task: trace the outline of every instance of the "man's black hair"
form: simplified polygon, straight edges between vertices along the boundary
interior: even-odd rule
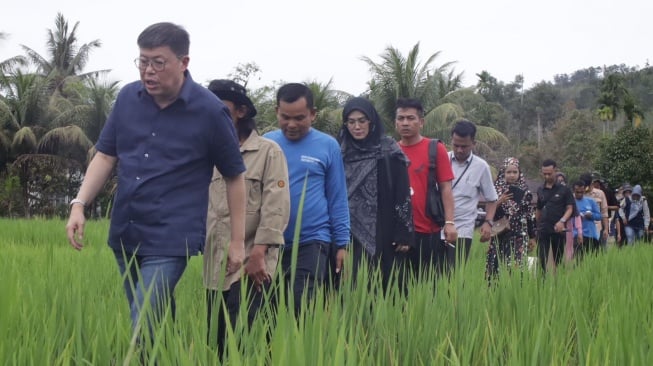
[[[587,186],[584,180],[580,179],[573,184],[573,187],[583,187],[583,188],[587,187]]]
[[[163,22],[150,25],[146,29],[142,31],[137,40],[138,48],[149,49],[168,46],[176,56],[180,58],[189,54],[189,48],[190,42],[188,33],[182,26],[167,22]]]
[[[399,98],[396,103],[396,106],[395,111],[398,109],[407,109],[412,108],[416,109],[420,118],[424,118],[424,110],[422,104],[419,100],[412,98]]]
[[[289,83],[280,87],[277,93],[276,98],[276,102],[277,108],[282,100],[287,103],[293,103],[301,98],[305,98],[307,107],[312,110],[314,107],[314,99],[313,94],[310,88],[304,84],[298,83]]]
[[[460,137],[464,138],[465,137],[469,137],[473,140],[475,140],[476,130],[477,130],[475,124],[467,120],[463,119],[458,121],[454,126],[451,133],[452,137],[455,134]]]
[[[547,167],[552,166],[554,168],[558,167],[557,166],[556,162],[554,160],[550,159],[545,159],[542,163],[541,167]]]

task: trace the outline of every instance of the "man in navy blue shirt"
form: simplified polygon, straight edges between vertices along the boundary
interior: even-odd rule
[[[149,302],[155,318],[162,314],[169,300],[174,317],[173,291],[185,268],[189,257],[202,251],[205,239],[208,191],[214,165],[226,179],[228,203],[232,227],[226,272],[237,272],[244,258],[245,190],[243,174],[245,169],[234,128],[227,109],[211,92],[193,81],[188,70],[189,35],[182,27],[169,23],[157,23],[146,28],[137,39],[141,54],[135,61],[141,79],[122,88],[96,145],[97,152],[89,165],[77,197],[71,201],[71,212],[66,228],[69,241],[73,248],[81,250],[85,222],[84,207],[94,199],[118,163],[118,187],[113,206],[108,243],[113,250],[121,272],[125,277],[125,289],[129,303],[133,327],[138,323],[144,304]]]

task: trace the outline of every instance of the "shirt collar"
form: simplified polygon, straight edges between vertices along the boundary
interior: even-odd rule
[[[471,161],[474,155],[473,152],[471,153],[470,154],[466,160],[462,162],[457,161],[453,152],[450,152],[450,159],[453,164],[454,162],[460,165],[466,164],[470,164]]]
[[[259,150],[260,146],[260,142],[259,135],[256,130],[252,130],[250,134],[240,147],[240,151],[242,152],[249,151],[254,151]]]

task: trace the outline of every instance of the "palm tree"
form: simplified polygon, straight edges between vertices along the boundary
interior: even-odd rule
[[[389,122],[394,119],[396,100],[402,97],[414,98],[421,101],[426,112],[436,107],[440,99],[450,92],[460,87],[462,74],[458,74],[451,68],[454,62],[447,62],[439,66],[434,65],[436,58],[440,55],[441,51],[432,54],[422,63],[419,57],[419,42],[409,52],[407,56],[403,56],[399,50],[391,46],[387,47],[381,55],[381,62],[377,63],[368,57],[362,57],[363,61],[367,63],[372,74],[372,80],[368,83],[371,98],[375,103],[384,119]],[[385,127],[391,128],[391,124]]]
[[[5,139],[11,139],[10,151],[14,157],[23,154],[36,152],[38,137],[44,133],[46,129],[44,119],[48,99],[46,89],[49,80],[34,74],[25,74],[19,69],[12,73],[0,75],[0,87],[3,93],[0,97],[0,118],[3,122]]]
[[[117,81],[100,83],[97,79],[92,78],[86,80],[78,85],[70,91],[71,96],[67,98],[57,97],[53,97],[50,106],[50,112],[54,114],[51,124],[52,127],[64,127],[70,125],[76,125],[81,127],[86,136],[92,141],[97,141],[112,108],[119,89]]]
[[[52,128],[39,140],[38,153],[58,155],[78,161],[82,166],[86,165],[89,150],[93,145],[93,141],[97,141],[110,112],[118,90],[118,82],[100,84],[94,79],[88,79],[82,87],[74,89],[78,91],[77,95],[67,98],[52,96],[50,106],[50,113],[55,115],[51,123]]]
[[[317,81],[309,81],[305,83],[313,93],[314,101],[314,105],[318,112],[316,119],[313,123],[313,127],[324,132],[335,136],[339,131],[342,124],[341,116],[342,110],[342,105],[352,96],[345,92],[332,89],[332,78],[326,83],[321,83]]]
[[[624,81],[623,76],[617,73],[613,73],[606,76],[601,83],[600,90],[600,95],[598,101],[598,107],[597,114],[604,124],[603,132],[605,133],[607,129],[608,123],[616,120],[618,113],[622,108],[623,98],[628,92],[624,85]]]
[[[88,61],[91,51],[101,46],[100,40],[95,40],[78,46],[77,29],[79,22],[76,23],[70,31],[68,23],[62,14],[58,13],[55,19],[55,29],[48,30],[47,49],[47,57],[42,56],[32,49],[24,45],[20,45],[26,53],[29,61],[37,67],[37,72],[44,77],[49,77],[51,81],[50,88],[52,92],[58,92],[64,95],[64,87],[66,82],[71,78],[78,78],[83,79],[91,77],[96,77],[100,74],[106,73],[110,70],[104,70],[82,73],[82,72]]]
[[[495,105],[495,103],[488,103],[482,95],[474,92],[473,88],[462,88],[450,93],[441,99],[441,103],[426,114],[423,134],[428,137],[434,137],[447,140],[451,134],[451,130],[456,121],[463,119],[468,119],[475,123],[477,127],[476,139],[476,153],[491,161],[495,152],[511,145],[506,135],[495,128],[487,125],[486,121],[477,119],[479,109]]]

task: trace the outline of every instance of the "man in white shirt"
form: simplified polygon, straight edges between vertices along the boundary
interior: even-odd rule
[[[486,201],[486,219],[480,227],[481,242],[487,242],[490,238],[498,196],[494,184],[490,168],[486,161],[472,153],[475,142],[476,127],[472,122],[465,120],[459,120],[452,129],[452,150],[449,154],[455,179],[451,182],[454,198],[454,208],[455,224],[458,234],[457,246],[459,255],[466,261],[468,257],[472,242],[479,200],[482,194]],[[448,256],[451,268],[455,267],[455,250],[452,258]]]

